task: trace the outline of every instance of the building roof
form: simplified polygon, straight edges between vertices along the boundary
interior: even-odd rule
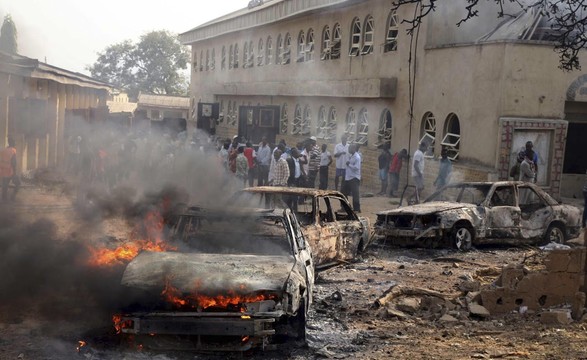
[[[138,105],[141,106],[161,107],[168,108],[174,108],[189,109],[190,105],[190,101],[189,97],[170,96],[166,95],[160,95],[146,94],[140,93],[138,97]]]
[[[74,85],[112,91],[113,87],[106,83],[83,74],[59,68],[39,61],[39,60],[26,57],[21,55],[8,53],[0,51],[0,72],[4,72],[20,76],[41,79],[51,80],[61,84]]]
[[[210,21],[196,27],[184,33],[180,34],[180,40],[185,46],[193,43],[225,34],[272,23],[286,19],[304,15],[313,12],[317,12],[329,7],[344,6],[359,3],[364,0],[316,0],[310,1],[288,0],[265,0],[263,4],[249,8],[241,9]]]
[[[134,113],[134,112],[137,108],[138,104],[133,102],[122,102],[108,101],[106,103],[110,114],[111,113]]]
[[[548,17],[543,14],[538,8],[531,8],[527,11],[521,11],[514,17],[508,18],[491,31],[478,39],[478,42],[501,41],[505,40],[542,41],[554,41],[559,34],[555,30],[551,28]]]

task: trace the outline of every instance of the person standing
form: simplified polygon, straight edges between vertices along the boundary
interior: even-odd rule
[[[258,186],[268,185],[269,169],[271,162],[271,149],[267,142],[267,138],[264,136],[262,139],[257,151],[258,173]]]
[[[524,159],[520,165],[520,181],[529,182],[533,182],[536,175],[534,170],[533,155],[533,151],[526,150],[524,153]],[[532,194],[532,189],[524,188],[519,190],[520,205],[524,205],[528,203],[531,198]]]
[[[420,202],[420,196],[424,188],[424,171],[425,163],[424,152],[427,148],[427,144],[423,142],[419,144],[419,147],[414,154],[413,159],[411,174],[416,190],[412,196],[410,197],[410,201],[413,201],[415,197],[416,204]]]
[[[441,157],[439,165],[439,172],[437,177],[434,182],[437,190],[441,189],[444,186],[449,183],[452,170],[452,163],[450,159],[448,159],[448,152],[446,148],[441,149]]]
[[[538,162],[539,158],[537,153],[533,150],[533,145],[532,141],[527,141],[525,145],[525,148],[524,153],[526,153],[530,154],[529,160],[530,159],[532,161],[533,165],[533,170],[535,175],[534,179],[529,181],[535,183],[537,179],[538,171]]]
[[[335,188],[335,190],[339,190],[338,184],[339,186],[339,178],[345,179],[346,164],[348,160],[349,153],[348,150],[349,146],[347,143],[347,135],[345,134],[341,136],[341,143],[337,144],[334,151],[334,157],[336,160]]]
[[[388,173],[391,161],[393,156],[390,151],[390,143],[384,143],[381,148],[381,152],[378,158],[379,168],[379,176],[381,183],[381,191],[376,195],[387,195],[388,177]]]
[[[0,152],[0,177],[2,185],[2,202],[8,202],[8,188],[11,182],[14,184],[15,188],[10,200],[14,201],[19,190],[21,183],[16,171],[16,164],[17,166],[16,157],[17,151],[16,151],[14,139],[8,136],[8,146],[1,151]]]
[[[328,177],[329,167],[333,160],[331,155],[327,148],[327,144],[323,144],[321,149],[322,151],[320,157],[319,181],[319,189],[324,190],[328,189]]]
[[[274,153],[275,164],[274,175],[272,185],[275,186],[279,186],[283,187],[287,186],[290,175],[290,171],[288,163],[286,159],[282,157],[282,151],[278,149]]]
[[[249,167],[248,174],[248,179],[249,187],[253,187],[256,170],[256,153],[250,142],[247,142],[243,153],[246,158],[247,158]]]
[[[243,187],[245,187],[247,182],[249,170],[249,164],[247,159],[244,154],[244,146],[239,146],[236,151],[238,155],[235,160],[235,174],[238,180],[242,183]]]
[[[398,190],[400,178],[400,174],[403,164],[403,160],[408,158],[407,151],[404,147],[400,152],[396,152],[393,157],[389,170],[390,184],[390,190],[389,197],[396,197],[396,193]]]
[[[345,175],[344,189],[343,193],[347,196],[350,194],[352,197],[353,210],[357,213],[361,213],[360,200],[360,194],[359,190],[361,178],[361,157],[357,150],[357,145],[353,144],[348,147],[350,157],[346,164]]]

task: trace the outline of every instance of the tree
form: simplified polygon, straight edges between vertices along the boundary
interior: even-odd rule
[[[554,42],[554,51],[559,54],[560,62],[559,66],[563,71],[580,70],[579,52],[587,46],[587,0],[482,0],[495,3],[497,18],[514,17],[515,15],[504,9],[514,7],[526,12],[533,10],[538,11],[541,16],[545,18],[551,29],[551,38]],[[419,6],[412,19],[403,20],[408,25],[408,34],[412,34],[421,24],[424,18],[436,10],[437,6],[451,6],[454,2],[435,0],[394,0],[394,5],[396,9],[404,5],[415,4]],[[455,24],[459,26],[470,19],[480,16],[479,9],[481,0],[466,0],[465,15]]]
[[[5,15],[3,23],[0,29],[0,51],[2,51],[13,54],[17,54],[18,50],[17,41],[17,30],[15,25],[10,15]]]
[[[142,36],[136,45],[129,40],[109,46],[99,54],[97,61],[88,69],[93,77],[111,84],[128,92],[130,98],[136,98],[139,92],[144,92],[156,94],[177,95],[187,95],[187,77],[180,71],[186,69],[189,61],[189,53],[186,48],[179,43],[177,37],[162,29],[161,31],[153,31]]]

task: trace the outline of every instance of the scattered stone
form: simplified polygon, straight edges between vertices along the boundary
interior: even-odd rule
[[[460,290],[466,293],[469,292],[476,292],[480,290],[480,282],[478,281],[462,281],[458,286],[459,290]]]
[[[542,312],[540,315],[540,320],[542,324],[555,325],[567,325],[572,321],[571,316],[569,311],[565,310],[551,310],[553,311]]]
[[[399,310],[409,314],[412,315],[417,312],[420,308],[420,303],[419,299],[406,297],[399,300],[395,307]]]
[[[386,316],[390,318],[393,318],[406,319],[410,317],[405,313],[401,311],[394,309],[386,309]]]
[[[441,322],[458,322],[458,319],[448,314],[446,314],[439,318],[440,323]]]
[[[471,315],[482,318],[487,318],[490,316],[490,312],[484,307],[481,305],[474,303],[469,303],[468,307],[470,314]]]
[[[399,266],[398,269],[405,269],[405,264],[404,266],[403,264]]]
[[[341,302],[343,298],[341,293],[339,292],[341,291],[335,291],[329,298],[332,300]]]
[[[372,278],[368,278],[367,281],[368,283],[372,283],[376,281]]]
[[[457,263],[453,263],[452,266],[454,268],[458,268],[461,266]]]
[[[580,320],[583,314],[586,301],[586,294],[583,292],[577,292],[575,295],[574,300],[572,306],[572,310],[571,314],[573,319],[576,320]]]
[[[448,270],[445,270],[441,273],[444,275],[449,276],[453,274],[452,271]]]

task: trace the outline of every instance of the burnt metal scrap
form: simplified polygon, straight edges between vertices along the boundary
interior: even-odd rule
[[[302,230],[312,249],[312,254],[315,266],[319,270],[354,260],[372,241],[369,219],[364,217],[360,217],[353,211],[346,198],[342,193],[332,190],[321,190],[306,188],[261,186],[243,189],[235,194],[231,202],[243,206],[260,206],[271,209],[277,207],[289,207],[294,211],[302,226]]]
[[[431,195],[424,203],[385,211],[378,212],[375,227],[375,235],[384,241],[398,245],[433,247],[444,246],[452,246],[462,250],[468,250],[475,244],[499,242],[514,244],[535,244],[553,242],[563,243],[568,239],[578,236],[581,224],[581,210],[573,206],[560,204],[535,184],[513,181],[502,181],[498,182],[469,182],[452,184]]]
[[[175,252],[142,252],[127,265],[121,282],[133,295],[131,304],[114,318],[115,327],[121,334],[130,334],[145,346],[160,348],[171,339],[181,340],[173,344],[173,349],[212,350],[245,351],[254,347],[268,348],[279,337],[304,339],[306,313],[312,301],[314,270],[310,251],[297,220],[290,210],[260,211],[220,211],[192,208],[179,216],[170,236],[179,249]]]

